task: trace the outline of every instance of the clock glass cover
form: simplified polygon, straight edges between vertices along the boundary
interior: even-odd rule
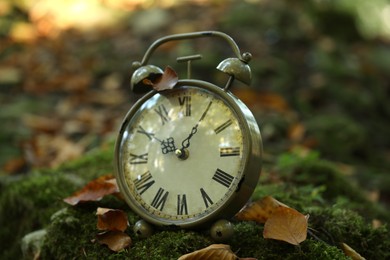
[[[118,183],[132,209],[148,221],[158,225],[171,225],[187,227],[210,221],[240,209],[243,200],[247,200],[251,192],[244,194],[244,198],[237,199],[248,166],[248,161],[252,158],[250,124],[242,111],[242,103],[232,95],[213,85],[192,84],[160,92],[151,92],[144,96],[129,112],[124,121],[118,138],[116,150],[117,161]],[[248,185],[256,185],[257,177],[254,182]],[[236,207],[237,200],[241,201]]]

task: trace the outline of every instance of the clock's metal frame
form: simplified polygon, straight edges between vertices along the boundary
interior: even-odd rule
[[[230,91],[221,88],[211,83],[199,80],[188,79],[184,80],[179,80],[174,89],[179,89],[186,86],[192,86],[206,89],[225,101],[231,108],[237,116],[240,123],[243,127],[243,133],[247,149],[245,152],[247,153],[243,167],[244,172],[236,190],[220,207],[206,215],[196,218],[181,220],[169,220],[153,215],[141,207],[137,205],[136,201],[126,183],[124,171],[122,167],[122,160],[127,160],[121,156],[122,146],[124,142],[124,134],[132,118],[141,108],[143,104],[158,92],[153,90],[144,95],[141,99],[137,101],[134,105],[128,112],[122,124],[117,140],[115,148],[115,168],[116,176],[120,190],[123,194],[126,201],[135,213],[148,222],[158,226],[176,226],[182,228],[197,228],[206,226],[219,219],[229,219],[243,207],[252,194],[258,182],[261,170],[262,142],[259,128],[253,115],[244,103],[237,98]]]

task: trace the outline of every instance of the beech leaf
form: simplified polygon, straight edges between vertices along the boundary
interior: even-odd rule
[[[98,218],[97,225],[97,229],[100,230],[121,231],[123,231],[122,232],[126,230],[128,226],[128,219],[126,214],[124,211],[116,209],[102,208],[99,207],[96,214]]]
[[[207,247],[190,253],[182,256],[177,260],[196,260],[200,259],[205,260],[235,260],[239,259],[230,248],[230,246],[229,245],[221,244],[213,244]],[[245,258],[248,259],[250,258]]]
[[[111,250],[116,252],[120,251],[125,248],[131,246],[132,242],[131,238],[126,234],[120,231],[109,231],[98,234],[96,237],[98,242],[101,244],[107,245]]]
[[[276,208],[266,222],[264,226],[263,237],[273,239],[284,241],[294,245],[298,245],[306,239],[307,235],[308,220],[308,216],[306,216],[294,209],[287,207],[281,206]]]
[[[113,182],[114,177],[111,175],[106,175],[98,178],[88,183],[80,190],[76,192],[71,196],[64,199],[63,201],[73,206],[81,202],[92,201],[97,201],[101,200],[104,196],[120,192],[119,189],[114,180]]]
[[[356,260],[365,260],[365,258],[361,256],[361,255],[348,245],[345,243],[341,243],[341,247],[345,255],[351,257],[351,259]]]
[[[153,87],[155,90],[160,91],[168,89],[172,89],[176,84],[178,81],[178,77],[176,72],[169,66],[167,66],[162,74],[157,77],[153,80],[149,79],[148,78],[143,80],[144,85],[149,85]]]
[[[242,210],[235,215],[238,220],[253,221],[260,223],[265,223],[272,214],[275,209],[282,206],[285,207],[289,207],[270,196],[267,196],[262,199],[251,203],[245,206]]]

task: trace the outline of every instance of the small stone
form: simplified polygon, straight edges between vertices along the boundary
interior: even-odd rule
[[[45,229],[41,229],[30,233],[26,235],[22,238],[21,245],[22,252],[24,259],[39,259],[40,254],[43,243],[46,236],[47,232]]]

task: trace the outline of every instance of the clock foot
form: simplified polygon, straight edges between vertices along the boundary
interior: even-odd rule
[[[210,230],[210,234],[213,239],[218,242],[226,241],[227,240],[231,238],[234,234],[234,228],[233,224],[229,221],[222,219],[220,220],[219,220],[213,224]]]
[[[140,220],[136,222],[133,229],[134,231],[139,237],[144,238],[150,237],[153,233],[154,230],[153,229],[152,225],[143,220]]]

